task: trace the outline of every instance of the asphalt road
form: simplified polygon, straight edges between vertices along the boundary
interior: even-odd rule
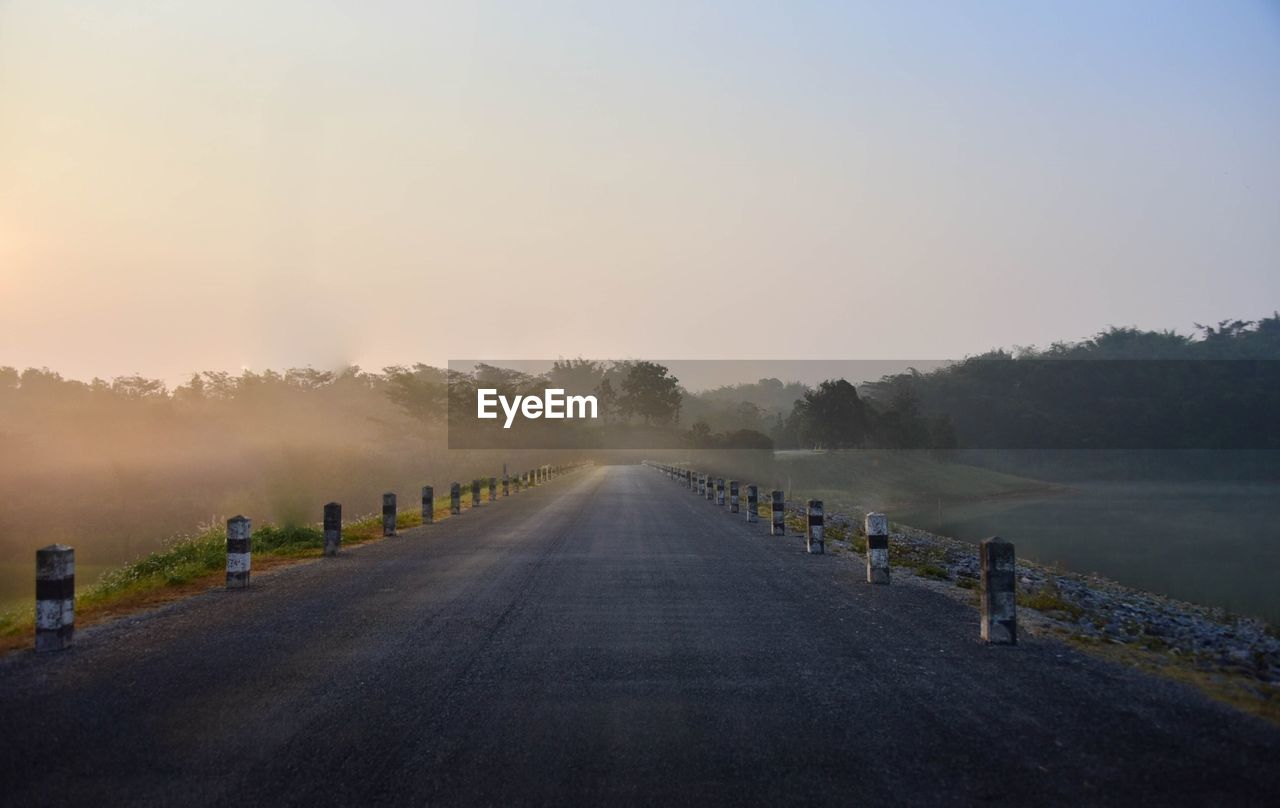
[[[921,587],[871,587],[835,556],[808,556],[799,537],[775,538],[643,467],[589,468],[434,526],[256,580],[249,592],[215,592],[81,633],[74,648],[59,654],[14,653],[0,660],[0,798],[3,805],[122,805],[785,804],[1277,804],[1280,794],[1280,730],[1217,705],[1184,688],[1095,660],[1052,642],[1027,639],[1015,649],[980,644],[974,611]]]

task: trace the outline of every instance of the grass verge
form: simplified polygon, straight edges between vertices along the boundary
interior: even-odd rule
[[[225,583],[226,545],[225,522],[201,527],[196,533],[171,538],[164,548],[135,561],[104,573],[96,584],[77,592],[75,608],[76,627],[81,628],[219,587]],[[323,531],[316,525],[279,525],[268,523],[256,528],[252,535],[253,569],[255,573],[322,557]],[[0,613],[0,654],[33,646],[34,624],[34,605]],[[370,515],[343,522],[343,546],[353,546],[383,539],[381,515]],[[397,529],[408,529],[423,524],[418,511],[402,511],[397,514]],[[435,511],[435,521],[450,517],[447,504]]]

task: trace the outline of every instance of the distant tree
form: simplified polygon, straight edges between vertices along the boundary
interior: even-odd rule
[[[712,432],[708,424],[700,421],[692,425],[690,429],[690,445],[695,448],[708,448],[713,445]]]
[[[647,424],[678,423],[682,396],[680,392],[678,379],[670,375],[667,368],[657,363],[641,361],[633,364],[622,384],[622,393],[619,400],[620,411],[629,416],[639,416]]]
[[[606,376],[599,383],[593,392],[596,396],[599,409],[599,417],[603,422],[608,423],[616,418],[618,406],[618,396],[610,379]]]
[[[112,381],[111,389],[115,394],[125,398],[142,399],[167,398],[167,390],[163,381],[154,379],[148,379],[139,375],[117,377]]]
[[[867,406],[860,398],[855,387],[845,379],[825,381],[796,402],[789,424],[803,443],[812,446],[833,449],[854,448],[863,444],[867,438],[870,422],[870,414]]]
[[[605,378],[606,368],[599,362],[578,358],[566,360],[556,360],[547,375],[550,387],[562,389],[575,394],[587,394],[595,390]]]
[[[444,418],[447,398],[446,377],[443,371],[420,363],[408,368],[401,366],[390,366],[382,370],[387,383],[386,396],[409,416],[424,422],[438,422]]]
[[[720,439],[719,444],[722,448],[741,449],[773,450],[774,446],[773,440],[767,435],[756,430],[748,429],[741,429],[727,433]]]
[[[930,425],[920,414],[920,400],[915,388],[918,375],[914,371],[895,376],[890,384],[891,396],[887,408],[875,418],[876,444],[883,447],[901,449],[920,449],[930,447]]]

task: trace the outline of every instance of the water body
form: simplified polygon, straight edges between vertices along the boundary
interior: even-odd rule
[[[891,513],[897,521],[975,542],[997,534],[1015,543],[1018,555],[1044,563],[1059,563],[1065,570],[1083,573],[1095,572],[1128,585],[1240,613],[1258,615],[1280,622],[1280,482],[1073,482],[1065,492],[1041,497],[1015,497],[963,503],[941,502],[940,522],[937,503]]]

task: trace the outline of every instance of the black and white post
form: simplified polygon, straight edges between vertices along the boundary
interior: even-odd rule
[[[382,495],[382,535],[386,537],[396,536],[397,518],[397,507],[396,494],[389,492]]]
[[[823,554],[825,550],[824,531],[824,519],[823,504],[821,500],[812,499],[807,502],[807,522],[806,545],[807,551],[811,554]]]
[[[756,523],[758,520],[758,485],[747,485],[746,492],[746,499],[747,523]]]
[[[243,589],[249,587],[251,568],[251,520],[240,514],[228,520],[226,529],[227,539],[226,589]]]
[[[730,480],[728,484],[729,486],[729,499],[730,513],[739,513],[739,482],[736,480]]]
[[[497,481],[496,477],[492,476],[488,478],[488,500],[492,502],[496,501],[497,495],[496,491],[497,489]]]
[[[471,484],[471,508],[477,508],[481,506],[481,482],[479,478],[474,478]]]
[[[340,503],[330,502],[323,507],[323,556],[334,556],[338,554],[341,545],[342,523],[342,509]]]
[[[725,482],[724,478],[716,478],[716,496],[715,501],[717,506],[725,506]]]
[[[980,573],[980,638],[990,644],[1015,645],[1017,641],[1016,620],[1015,555],[1013,544],[998,537],[981,540],[979,551]]]
[[[502,479],[502,496],[507,498],[510,494],[510,479],[504,463],[504,467]]]
[[[890,584],[889,538],[888,521],[886,514],[873,512],[865,516],[865,527],[867,547],[866,558],[867,582],[873,584]]]
[[[434,521],[434,492],[432,486],[423,486],[421,490],[421,498],[422,520],[423,524],[432,524]]]
[[[450,494],[450,511],[451,515],[460,515],[461,511],[461,488],[458,482],[451,483]]]
[[[35,652],[40,653],[65,649],[72,644],[74,633],[74,611],[75,581],[74,550],[70,545],[54,544],[36,550],[36,567]]]
[[[780,490],[771,490],[771,535],[780,536],[785,536],[785,507],[784,492]]]

